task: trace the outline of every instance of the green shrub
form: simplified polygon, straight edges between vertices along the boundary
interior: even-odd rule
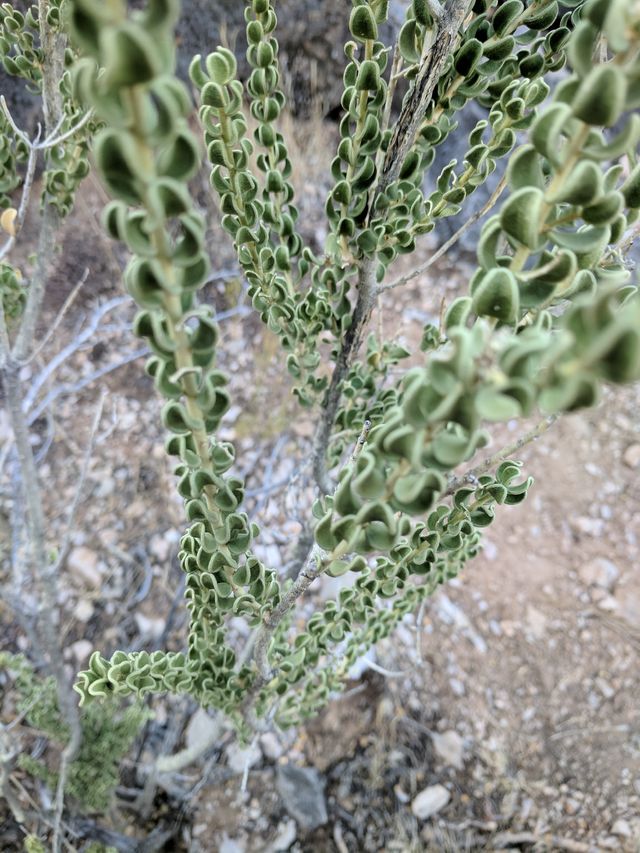
[[[104,812],[110,807],[119,778],[119,763],[128,752],[149,716],[148,712],[135,704],[123,710],[116,707],[100,707],[96,705],[87,707],[81,715],[82,743],[78,754],[69,766],[64,790],[83,810],[91,812]],[[55,680],[51,677],[41,678],[23,656],[0,654],[0,668],[9,670],[15,679],[15,688],[18,699],[17,710],[40,735],[45,734],[53,744],[64,746],[69,738],[69,732],[58,708]],[[20,766],[32,775],[45,781],[53,791],[56,787],[58,776],[45,762],[24,753],[17,758]]]
[[[377,37],[389,5],[383,0],[352,0],[338,146],[331,166],[332,188],[326,202],[328,240],[320,257],[301,238],[288,147],[278,126],[286,102],[280,84],[276,14],[271,0],[246,2],[248,81],[239,81],[234,54],[223,48],[193,60],[189,73],[200,98],[201,139],[190,129],[190,94],[174,73],[175,0],[149,0],[142,10],[130,11],[122,0],[68,0],[64,25],[71,41],[61,90],[69,117],[93,110],[80,135],[50,158],[46,193],[64,214],[86,169],[85,144],[92,137],[94,163],[111,200],[103,212],[104,229],[131,252],[124,285],[139,308],[133,331],[152,348],[147,370],[163,400],[162,417],[188,524],[180,550],[190,621],[187,653],[117,651],[109,660],[96,651],[75,687],[88,710],[96,699],[167,692],[192,695],[206,708],[221,709],[238,725],[274,710],[277,723],[288,726],[316,712],[343,683],[351,664],[478,552],[483,530],[502,506],[524,501],[532,479],[521,477],[519,463],[504,458],[474,479],[455,475],[488,441],[487,425],[541,412],[553,415],[596,403],[603,382],[631,382],[640,378],[640,300],[623,258],[640,205],[637,153],[640,134],[640,13],[636,0],[476,2],[412,0],[394,55]],[[315,542],[294,581],[285,581],[251,551],[259,530],[243,509],[244,483],[233,471],[235,447],[215,436],[230,402],[226,377],[215,364],[218,336],[214,310],[197,298],[210,272],[205,222],[188,189],[201,163],[204,144],[223,227],[233,242],[255,310],[278,339],[301,406],[314,411],[317,425],[312,463],[318,491],[309,522]],[[466,199],[497,169],[506,175],[507,196],[484,224],[467,293],[447,306],[440,325],[424,327],[422,366],[390,371],[410,354],[373,334],[358,361],[373,306],[386,287],[390,265],[442,219],[464,211]],[[487,110],[470,135],[463,163],[449,162],[428,194],[422,187],[437,150],[456,130],[456,114],[472,99]],[[301,627],[293,617],[300,597],[321,573],[351,577],[336,599],[320,606]],[[25,38],[10,50],[0,39],[6,69],[38,84]],[[256,630],[254,653],[245,655],[229,643],[228,621],[240,615]],[[3,161],[9,173],[20,152],[10,139]],[[403,95],[400,115],[389,120],[395,91]],[[14,30],[30,26],[13,11]],[[551,90],[552,72],[568,69]],[[248,132],[247,108],[256,128]]]

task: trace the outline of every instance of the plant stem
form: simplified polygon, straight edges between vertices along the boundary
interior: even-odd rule
[[[442,498],[453,495],[457,490],[481,476],[507,459],[520,449],[546,432],[558,419],[558,415],[552,415],[543,419],[533,428],[510,444],[504,447],[495,454],[485,459],[481,464],[470,470],[460,477],[451,479],[446,490],[440,497]]]
[[[312,470],[318,489],[326,495],[334,491],[326,467],[326,454],[341,397],[342,383],[362,342],[364,331],[369,320],[375,303],[375,259],[362,259],[358,277],[358,299],[353,313],[351,325],[344,336],[328,390],[325,396],[320,417],[315,434],[312,455]]]

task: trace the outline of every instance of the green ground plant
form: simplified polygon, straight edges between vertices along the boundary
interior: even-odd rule
[[[56,37],[69,39],[59,80],[58,143],[48,147],[43,203],[64,217],[91,158],[110,199],[103,213],[104,229],[131,253],[123,284],[139,309],[132,329],[153,351],[146,368],[163,402],[161,414],[188,522],[179,550],[190,617],[187,652],[118,651],[107,659],[97,650],[75,684],[83,709],[107,709],[121,697],[184,693],[227,716],[246,737],[265,716],[286,727],[313,715],[343,686],[352,664],[479,552],[483,530],[503,507],[525,501],[531,483],[506,451],[467,473],[494,424],[542,412],[546,419],[596,403],[603,383],[626,383],[640,379],[640,299],[626,260],[640,211],[640,8],[635,0],[507,0],[412,0],[395,46],[379,41],[378,30],[388,13],[386,0],[352,0],[339,134],[326,209],[328,236],[322,255],[304,244],[287,145],[278,124],[286,103],[280,81],[275,4],[270,0],[246,0],[247,80],[238,80],[235,56],[222,46],[191,63],[190,78],[199,103],[200,135],[193,130],[191,91],[175,75],[176,0],[151,0],[134,12],[121,0],[70,0],[48,7]],[[243,509],[244,484],[235,472],[236,448],[216,436],[230,402],[226,376],[216,366],[218,339],[215,311],[197,296],[211,273],[206,221],[188,187],[203,162],[204,149],[224,228],[233,242],[255,312],[278,339],[300,408],[312,412],[317,425],[311,466],[317,494],[287,579],[258,559],[251,547],[260,530]],[[367,328],[380,295],[411,280],[390,275],[395,258],[410,253],[440,219],[464,212],[466,199],[498,169],[504,176],[488,205],[467,294],[446,305],[440,324],[424,327],[421,366],[401,369],[410,353]],[[32,33],[36,12],[24,16],[4,3],[0,47],[5,69],[37,87],[42,63]],[[456,115],[472,100],[487,112],[469,135],[466,156],[441,170],[430,193],[423,188],[438,148],[457,131]],[[0,161],[1,202],[7,208],[32,150],[5,114]],[[300,600],[322,574],[349,577],[336,599],[323,604],[300,627]],[[26,310],[15,269],[4,263],[0,281],[7,320]],[[254,631],[246,649],[234,647],[228,629],[230,617],[242,617]],[[12,241],[24,214],[6,219]]]

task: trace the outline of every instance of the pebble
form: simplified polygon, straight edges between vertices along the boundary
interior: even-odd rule
[[[99,588],[102,581],[102,573],[100,569],[97,553],[84,546],[80,546],[72,549],[67,560],[67,566],[72,577],[77,581],[87,586],[94,588]]]
[[[631,827],[628,821],[623,819],[616,820],[611,829],[611,833],[614,835],[630,838],[632,833]]]
[[[502,620],[501,627],[503,632],[507,638],[512,638],[515,636],[517,628],[517,623],[512,620]]]
[[[452,677],[449,681],[450,686],[452,690],[455,695],[460,697],[464,696],[466,691],[464,684],[460,680]]]
[[[640,591],[636,589],[625,588],[617,591],[616,597],[613,600],[620,616],[633,628],[640,629]]]
[[[281,853],[288,850],[295,841],[297,836],[297,830],[295,820],[289,820],[279,823],[276,832],[276,838],[266,847],[266,853]]]
[[[612,589],[620,573],[618,567],[610,560],[602,557],[598,557],[581,565],[578,570],[578,575],[583,583],[588,586],[597,586],[608,590]]]
[[[615,694],[615,691],[607,681],[601,677],[598,677],[594,680],[596,685],[606,700],[607,699],[611,699]]]
[[[640,467],[640,443],[635,443],[626,448],[623,456],[623,460],[626,466],[633,469]]]
[[[428,787],[421,791],[413,800],[411,806],[411,810],[415,817],[421,820],[425,820],[441,811],[448,803],[450,799],[450,793],[441,783]]]
[[[158,619],[149,618],[141,613],[136,613],[134,618],[139,631],[143,639],[158,639],[162,634],[165,627],[165,620],[160,618]]]
[[[276,772],[276,787],[287,811],[303,830],[309,832],[327,823],[328,816],[324,791],[325,783],[323,778],[315,768],[287,765],[278,765]]]
[[[218,848],[219,853],[245,853],[246,847],[244,843],[236,839],[229,838],[226,833],[225,833],[221,842]]]
[[[153,555],[160,564],[165,563],[171,552],[172,543],[166,535],[162,535],[156,534],[151,537],[149,544],[149,550],[152,556]]]
[[[502,629],[499,622],[494,619],[490,620],[488,625],[489,629],[493,635],[498,636],[502,636]]]
[[[441,734],[433,732],[432,739],[435,752],[441,758],[445,764],[453,767],[458,770],[462,769],[464,764],[463,759],[464,744],[463,740],[458,733],[453,730],[449,730]]]
[[[275,762],[283,755],[283,747],[277,736],[272,732],[268,732],[260,736],[259,743],[265,757],[274,762]]]
[[[79,664],[88,660],[94,648],[93,643],[85,639],[81,639],[71,644],[70,649],[73,656]]]
[[[74,609],[73,614],[76,620],[83,623],[89,622],[94,613],[94,608],[92,603],[86,599],[80,599]]]
[[[252,744],[247,747],[242,747],[237,743],[233,742],[226,749],[227,764],[235,773],[240,774],[244,773],[247,767],[250,768],[258,764],[262,758],[262,753],[257,744]]]
[[[605,526],[605,522],[601,519],[596,519],[588,517],[580,517],[571,522],[571,526],[578,532],[595,537],[599,537],[603,535]]]
[[[542,639],[546,633],[547,619],[543,613],[532,605],[527,605],[526,615],[527,625],[531,633],[537,639]]]
[[[614,597],[610,595],[606,595],[603,599],[598,602],[598,608],[605,611],[609,612],[613,612],[619,610],[619,605],[618,601]]]
[[[221,727],[218,721],[213,718],[203,709],[199,708],[192,716],[186,728],[185,738],[187,747],[191,748],[210,741],[211,737],[215,736],[217,732],[221,732]]]
[[[580,802],[575,799],[570,797],[564,802],[563,807],[564,812],[569,815],[574,815],[577,813],[581,806]]]

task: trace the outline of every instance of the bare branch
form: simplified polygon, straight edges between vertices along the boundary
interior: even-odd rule
[[[366,258],[362,261],[358,278],[358,299],[353,314],[351,325],[344,336],[328,390],[325,396],[314,440],[312,455],[312,467],[316,483],[321,492],[328,495],[334,488],[328,476],[326,465],[326,452],[340,401],[343,381],[359,348],[375,302],[375,260]]]
[[[444,243],[437,250],[426,262],[410,272],[389,283],[378,288],[377,293],[380,294],[408,283],[425,272],[454,246],[465,233],[495,205],[506,186],[506,178],[503,177],[494,191],[483,207],[475,213]]]
[[[41,216],[41,224],[38,241],[36,268],[30,282],[25,309],[13,350],[13,358],[18,362],[24,362],[34,342],[36,327],[45,290],[50,265],[55,233],[58,225],[58,215],[54,207],[50,203],[45,203]]]
[[[55,135],[59,127],[54,130],[54,133],[46,138],[40,143],[34,146],[36,149],[43,150],[54,147],[62,143],[78,132],[82,127],[86,125],[93,116],[93,111],[91,110],[83,114],[79,121],[65,132],[59,135]],[[65,116],[60,119],[59,126],[63,123]]]
[[[56,562],[45,570],[56,575],[64,562],[69,549],[77,510],[83,495],[85,484],[92,458],[97,432],[102,415],[107,391],[102,391],[96,409],[91,427],[88,441],[81,467],[74,497],[68,513],[66,531]]]
[[[53,357],[34,379],[24,400],[24,408],[27,412],[34,404],[40,390],[58,367],[93,337],[104,315],[128,301],[128,297],[114,297],[96,307],[82,330],[72,341]]]
[[[432,98],[437,83],[441,76],[448,58],[455,47],[459,29],[465,17],[469,4],[469,0],[453,0],[451,7],[444,12],[438,23],[438,33],[430,51],[421,66],[410,94],[405,103],[396,124],[387,152],[380,181],[376,193],[381,194],[398,176],[403,163],[419,131]]]
[[[474,482],[481,476],[497,466],[529,443],[535,440],[549,429],[558,419],[559,415],[550,415],[542,420],[533,428],[519,438],[490,457],[486,458],[481,464],[465,473],[460,477],[451,479],[446,490],[442,493],[441,498],[451,495],[464,486]]]
[[[14,226],[14,232],[0,249],[0,260],[7,256],[15,244],[17,236],[22,228],[28,207],[34,178],[37,159],[37,151],[29,144],[29,151],[26,169],[22,187],[21,198]]]
[[[369,205],[370,216],[375,207],[375,200],[399,174],[403,162],[414,141],[448,57],[458,36],[458,31],[468,8],[469,0],[453,0],[451,9],[446,12],[440,22],[438,34],[430,52],[425,58],[412,89],[398,120],[383,163],[381,175]],[[340,401],[342,383],[359,348],[376,299],[376,260],[369,258],[363,258],[358,273],[358,298],[353,314],[351,325],[344,336],[328,390],[324,398],[320,417],[314,438],[312,461],[314,476],[318,489],[325,494],[332,492],[332,486],[326,467],[326,452]]]
[[[65,316],[68,310],[74,302],[82,287],[87,280],[90,269],[86,268],[82,276],[69,295],[57,315],[53,323],[47,331],[43,339],[29,357],[25,363],[29,363],[35,359],[42,351],[58,328]]]

